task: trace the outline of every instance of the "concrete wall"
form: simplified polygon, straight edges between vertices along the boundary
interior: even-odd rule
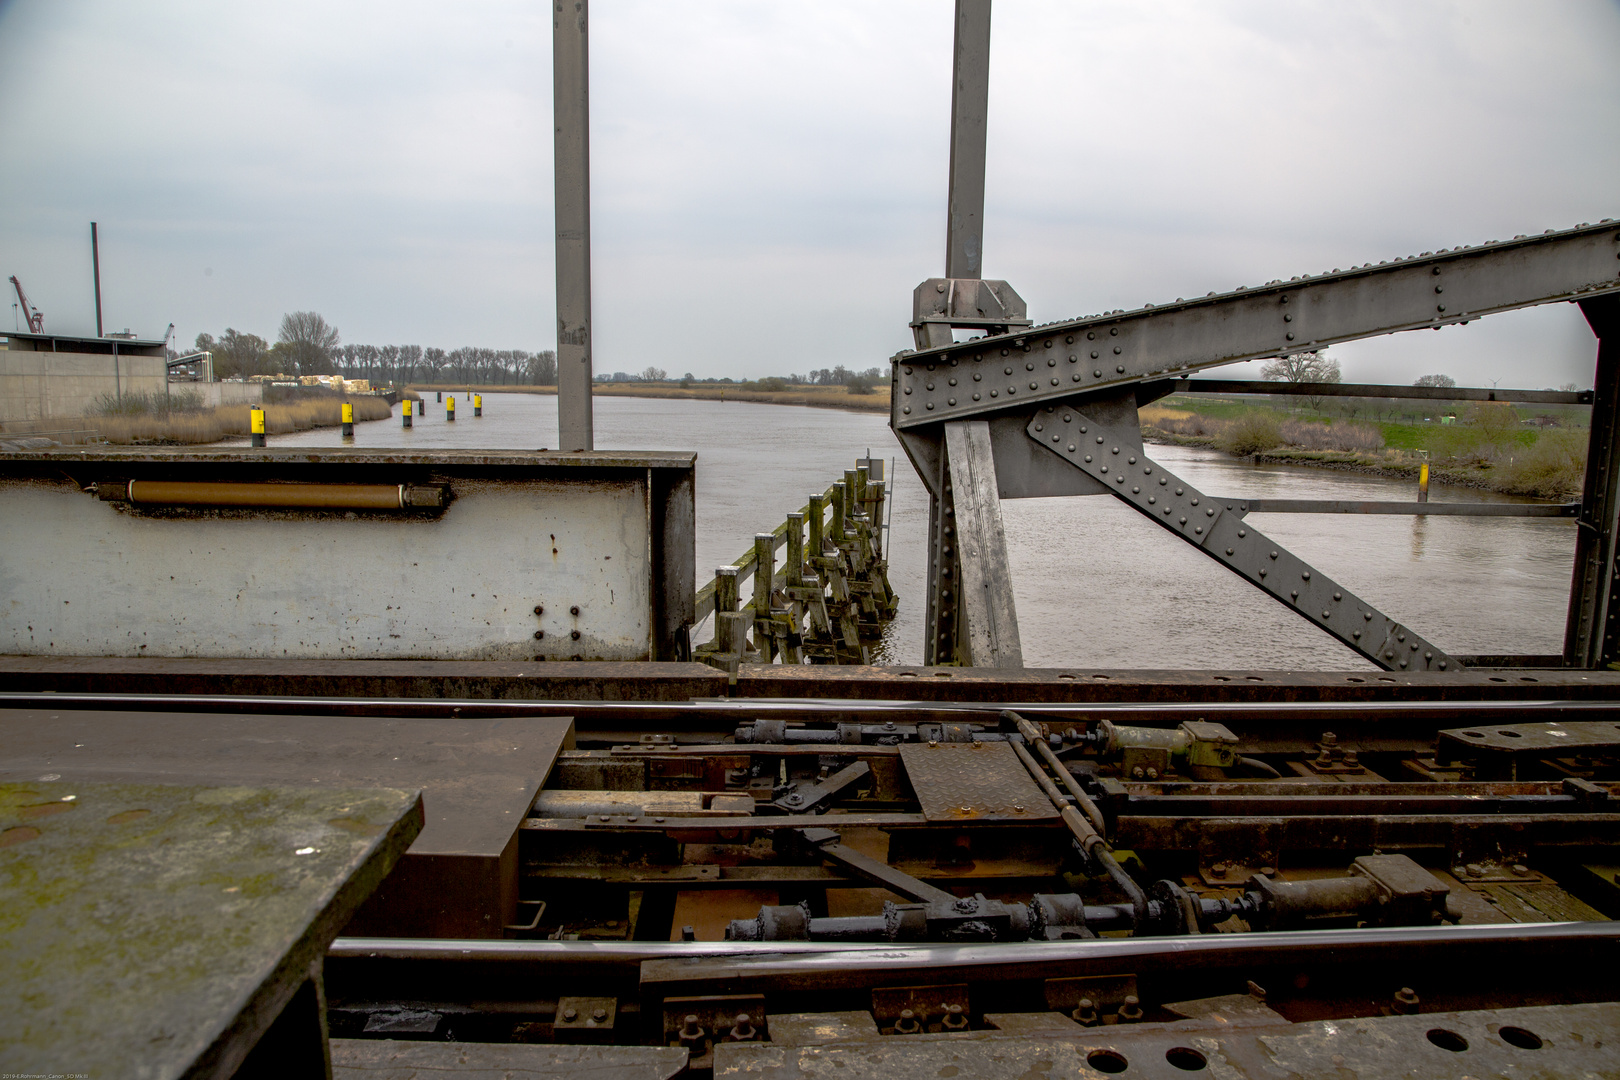
[[[79,417],[95,413],[99,397],[126,393],[163,394],[166,375],[164,356],[113,356],[65,352],[20,351],[14,348],[0,351],[0,422],[43,419],[53,417]]]
[[[260,404],[263,400],[263,384],[228,382],[217,382],[207,383],[197,382],[193,383],[176,383],[171,385],[171,393],[187,393],[201,396],[204,406],[211,406],[249,404]]]

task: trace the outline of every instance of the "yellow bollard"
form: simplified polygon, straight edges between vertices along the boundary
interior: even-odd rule
[[[256,447],[262,447],[266,446],[265,429],[265,416],[264,411],[261,407],[253,406],[250,411],[251,446]]]
[[[474,403],[474,414],[475,418],[482,416],[482,394],[474,395],[473,401]]]
[[[1427,503],[1429,496],[1429,479],[1430,475],[1428,462],[1423,462],[1420,468],[1418,502],[1423,503]]]
[[[412,420],[413,404],[412,399],[406,398],[402,400],[402,425],[405,429],[413,426]]]
[[[342,436],[352,438],[354,434],[354,416],[352,403],[344,402],[341,407]]]
[[[447,422],[453,422],[455,419],[455,399],[453,395],[446,401],[446,418]]]

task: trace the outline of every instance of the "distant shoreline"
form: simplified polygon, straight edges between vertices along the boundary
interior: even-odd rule
[[[890,407],[889,386],[880,386],[867,395],[850,395],[844,386],[801,386],[779,391],[750,390],[735,384],[696,384],[683,388],[676,384],[615,383],[593,384],[593,397],[631,397],[731,401],[837,409],[888,414]],[[512,393],[556,395],[556,386],[488,385],[466,384],[426,384],[412,382],[404,388],[418,393],[445,392],[476,394]]]

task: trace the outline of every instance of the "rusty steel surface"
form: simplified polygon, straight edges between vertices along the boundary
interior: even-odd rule
[[[685,702],[694,698],[724,696],[727,676],[705,665],[688,662],[487,661],[311,659],[295,661],[266,658],[191,658],[0,655],[0,689],[10,693],[50,691],[59,694],[164,695],[170,708],[185,708],[185,698],[252,696],[329,698],[329,707],[371,699],[394,699],[393,708],[409,700],[446,701],[473,706],[495,701]],[[249,702],[254,709],[275,708],[268,701]]]
[[[438,1043],[402,1039],[332,1039],[332,1080],[450,1080],[461,1076],[506,1080],[540,1080],[547,1077],[587,1077],[591,1080],[670,1080],[686,1072],[688,1052],[681,1048],[520,1044]]]
[[[732,695],[753,698],[881,699],[915,701],[995,701],[1028,703],[1211,702],[1453,701],[1563,698],[1584,699],[1620,697],[1620,671],[1467,668],[1444,672],[1218,670],[1057,668],[1012,670],[947,666],[923,667],[792,667],[781,665],[743,665]]]
[[[900,746],[901,759],[925,817],[931,822],[1004,821],[1039,821],[1056,818],[1057,812],[1006,743],[905,743]]]
[[[1040,1015],[1041,1026],[1009,1031],[992,1030],[880,1038],[861,1036],[790,1046],[744,1043],[721,1044],[715,1052],[715,1079],[797,1080],[805,1076],[833,1075],[850,1080],[932,1080],[955,1077],[979,1080],[1052,1080],[1122,1073],[1132,1076],[1169,1078],[1199,1073],[1230,1078],[1336,1077],[1342,1080],[1407,1080],[1415,1076],[1520,1079],[1531,1077],[1620,1076],[1620,1005],[1604,1003],[1376,1017],[1265,1026],[1197,1020],[1087,1028],[1060,1014]]]

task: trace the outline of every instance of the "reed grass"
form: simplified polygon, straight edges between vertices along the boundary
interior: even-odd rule
[[[232,435],[246,436],[251,432],[250,405],[228,405],[213,408],[171,412],[168,416],[150,414],[105,416],[94,421],[104,439],[111,443],[121,445],[156,443],[194,445],[215,442]],[[264,405],[266,435],[283,434],[340,424],[343,399],[334,397]],[[388,418],[393,411],[386,401],[375,397],[350,398],[356,422]]]

